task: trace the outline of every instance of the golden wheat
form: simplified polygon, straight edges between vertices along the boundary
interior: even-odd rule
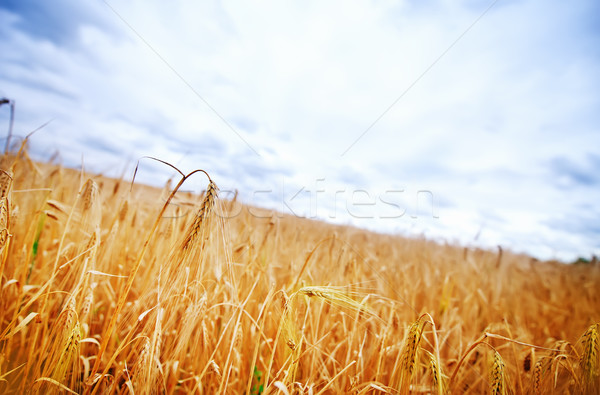
[[[505,373],[505,365],[503,360],[500,354],[496,351],[494,351],[494,354],[492,366],[490,374],[490,389],[492,395],[502,395],[506,394]]]
[[[337,287],[323,286],[306,286],[301,288],[297,292],[298,295],[304,295],[308,297],[313,297],[318,298],[330,304],[357,311],[364,312],[369,312],[368,307],[364,304],[355,300],[341,289]]]
[[[536,394],[540,394],[542,390],[543,378],[544,373],[547,369],[549,358],[547,357],[542,357],[534,365],[532,381],[533,391]]]
[[[7,171],[3,170],[0,169],[0,198],[4,198],[8,197],[8,195],[11,189],[13,181],[13,174],[11,171]]]
[[[425,323],[423,319],[419,318],[409,328],[399,358],[401,364],[400,367],[399,386],[402,393],[408,393],[409,391],[416,363],[417,363],[417,354],[422,337],[422,335]]]
[[[65,380],[69,371],[73,369],[73,364],[77,364],[79,356],[79,347],[81,339],[81,331],[79,323],[76,322],[69,334],[64,345],[58,361],[54,367],[52,374],[52,378],[57,381],[64,383]],[[74,375],[76,376],[77,372],[75,370]]]
[[[433,383],[433,392],[440,395],[446,393],[446,388],[445,379],[442,372],[440,365],[435,355],[427,350],[424,350],[427,356],[428,361],[431,375]]]
[[[84,185],[82,189],[82,198],[83,210],[86,211],[90,210],[97,201],[99,196],[99,189],[97,184],[93,179],[88,179]]]
[[[207,221],[210,215],[218,193],[218,189],[215,183],[211,180],[210,180],[205,196],[195,216],[194,220],[189,229],[181,248],[185,251],[191,249],[198,237],[202,234],[203,226]]]
[[[598,329],[599,324],[592,324],[582,337],[583,351],[580,362],[584,387],[586,391],[591,392],[594,387],[598,385],[597,381],[599,376],[598,370],[599,366],[600,348],[599,330]]]
[[[125,199],[119,211],[119,215],[118,217],[120,222],[123,223],[124,223],[128,213],[129,207],[128,201],[126,200]]]
[[[312,221],[217,199],[217,187],[211,179],[203,197],[179,189],[198,170],[184,176],[176,186],[161,190],[133,183],[128,192],[118,186],[124,182],[49,165],[30,163],[25,155],[4,159],[0,182],[0,243],[5,236],[0,273],[0,393],[51,392],[95,394],[150,393],[243,393],[254,395],[279,392],[308,393],[509,393],[514,379],[516,393],[598,393],[598,326],[589,323],[599,321],[597,290],[600,286],[600,272],[596,263],[572,265],[536,260],[504,250],[492,251],[441,244],[422,238],[407,239]],[[192,219],[184,216],[185,208],[200,199]],[[415,312],[426,312],[415,321]],[[494,268],[494,276],[483,275]]]
[[[0,200],[0,253],[2,252],[7,242],[9,233],[9,215],[8,202],[6,197],[2,197]]]

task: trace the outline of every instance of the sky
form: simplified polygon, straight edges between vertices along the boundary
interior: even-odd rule
[[[151,156],[170,162],[185,172],[200,168],[209,172],[225,198],[238,189],[241,201],[287,213],[384,232],[488,248],[501,247],[543,259],[571,260],[600,254],[600,5],[597,1],[484,0],[245,2],[139,1],[3,0],[0,4],[0,94],[15,101],[14,141],[50,121],[30,138],[30,155],[41,160],[57,155],[64,165],[131,179],[136,162],[140,161],[139,181],[162,186],[175,173],[166,166],[142,157]],[[8,131],[9,107],[0,106],[0,136]],[[198,178],[185,187],[198,191],[206,187],[206,179]]]

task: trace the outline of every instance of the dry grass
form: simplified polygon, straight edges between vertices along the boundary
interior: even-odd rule
[[[162,190],[34,162],[24,152],[0,159],[0,393],[145,393],[176,394],[191,393],[288,394],[381,393],[598,393],[599,370],[600,268],[596,265],[566,265],[555,262],[542,262],[501,249],[495,252],[379,234],[292,217],[219,199],[217,184],[209,178],[203,195],[178,191],[188,178],[206,176],[199,171],[185,175]]]

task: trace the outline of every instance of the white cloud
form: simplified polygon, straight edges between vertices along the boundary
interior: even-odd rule
[[[47,36],[29,18],[32,9],[10,2],[2,12],[0,59],[0,94],[17,99],[16,132],[24,134],[51,118],[56,120],[33,138],[33,147],[38,154],[59,150],[68,165],[78,165],[82,153],[88,166],[99,170],[122,169],[120,162],[151,154],[189,170],[201,167],[217,175],[223,188],[238,188],[247,200],[262,198],[265,204],[280,209],[287,192],[318,189],[316,180],[325,179],[318,211],[311,191],[294,200],[294,210],[342,223],[350,222],[379,230],[419,232],[469,242],[481,231],[479,242],[491,246],[499,243],[544,257],[572,258],[578,254],[600,253],[596,230],[577,225],[586,220],[580,206],[587,204],[598,214],[599,185],[584,185],[575,178],[567,191],[552,178],[567,177],[556,164],[557,157],[573,161],[592,152],[600,142],[598,130],[600,35],[592,17],[598,8],[591,0],[574,3],[538,0],[497,2],[428,72],[421,76],[472,24],[491,3],[482,1],[300,3],[291,5],[273,1],[256,3],[128,2],[112,0],[109,7],[63,1],[43,10],[67,26],[56,32],[77,32],[77,36]],[[431,190],[439,207],[439,218],[357,219],[352,216],[352,190],[365,188],[375,200],[390,190],[405,189],[401,203],[413,210],[418,191]],[[402,93],[417,82],[348,152],[341,155]],[[561,225],[578,231],[564,238]],[[597,172],[597,161],[581,171]],[[273,190],[271,194],[253,195],[255,190]]]

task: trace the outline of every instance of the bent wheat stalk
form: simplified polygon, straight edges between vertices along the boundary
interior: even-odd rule
[[[140,267],[142,261],[165,212],[171,201],[174,197],[176,193],[186,181],[193,175],[197,173],[203,173],[208,177],[210,182],[213,182],[207,172],[201,169],[195,170],[185,175],[177,169],[178,172],[183,175],[178,183],[166,200],[158,214],[155,221],[146,238],[139,254],[128,276],[123,290],[119,297],[116,307],[112,314],[108,327],[102,337],[102,341],[93,367],[90,376],[92,380],[100,368],[102,357],[108,346],[109,341],[116,326],[118,317],[126,302],[129,293],[132,287],[134,279]],[[92,391],[92,395],[96,393],[101,386],[96,385]],[[163,161],[159,161],[173,167],[175,167]],[[137,166],[134,175],[134,180],[137,172]]]

